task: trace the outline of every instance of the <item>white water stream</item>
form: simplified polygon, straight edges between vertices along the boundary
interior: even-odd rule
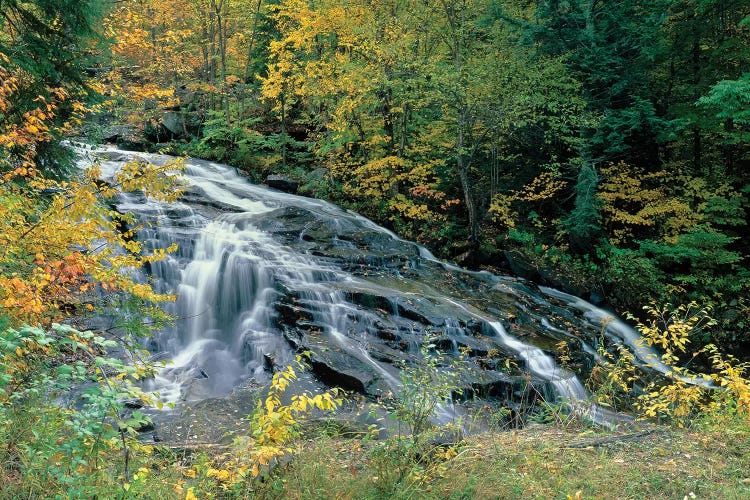
[[[356,214],[318,200],[278,192],[251,184],[230,167],[209,162],[189,160],[184,176],[190,196],[172,204],[149,200],[139,193],[124,193],[117,204],[120,211],[131,211],[152,225],[140,232],[138,238],[154,249],[177,243],[180,251],[149,269],[159,291],[177,291],[178,300],[168,310],[178,318],[176,325],[157,334],[150,347],[157,352],[165,352],[173,361],[156,376],[155,387],[167,401],[194,400],[227,393],[247,379],[267,377],[268,361],[282,365],[291,361],[294,353],[279,329],[278,299],[284,290],[293,292],[295,303],[310,314],[310,320],[335,349],[358,360],[395,392],[401,384],[396,367],[374,358],[369,348],[374,335],[380,331],[379,314],[349,301],[343,289],[379,290],[380,285],[352,274],[329,259],[300,251],[259,228],[258,223],[274,210],[289,206],[309,213],[332,229],[331,247],[350,248],[354,244],[337,237],[347,231],[371,232],[402,244],[425,262],[441,266],[447,271],[469,275],[490,282],[500,279],[487,273],[475,273],[438,261],[427,249],[399,239],[395,234]],[[550,354],[509,334],[500,321],[455,298],[442,297],[438,285],[420,285],[422,292],[382,291],[406,299],[411,295],[425,297],[444,307],[453,307],[459,317],[470,317],[489,325],[496,344],[519,359],[534,377],[550,383],[560,399],[598,423],[617,422],[619,417],[588,402],[588,394],[576,376],[558,366]],[[616,318],[606,324],[607,331],[623,340],[645,364],[663,372],[666,368],[651,349],[638,342],[638,334]],[[104,151],[111,158],[101,163],[105,178],[112,176],[127,158],[142,157],[151,162],[163,162],[167,157],[113,150]],[[581,299],[542,287],[544,293],[585,312],[590,319],[600,321],[603,313]],[[454,319],[446,317],[444,332],[458,337],[471,335]],[[570,335],[543,318],[540,329]],[[278,229],[284,231],[284,221],[277,222]],[[584,350],[596,353],[584,342]],[[294,238],[305,239],[304,231]],[[532,300],[544,303],[540,295]],[[307,230],[316,230],[314,223]]]

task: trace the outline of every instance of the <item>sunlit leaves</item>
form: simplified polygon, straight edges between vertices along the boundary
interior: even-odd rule
[[[603,179],[599,195],[603,202],[602,211],[613,242],[620,243],[631,239],[636,234],[650,234],[659,239],[674,243],[680,236],[693,230],[702,224],[718,227],[728,225],[744,225],[744,211],[740,202],[742,195],[726,183],[709,183],[703,178],[684,175],[674,175],[664,170],[648,173],[623,163],[605,167],[602,172]],[[643,229],[654,228],[648,232]]]
[[[647,317],[646,322],[637,322],[637,328],[643,337],[643,342],[659,349],[665,369],[664,378],[646,380],[636,364],[634,355],[625,347],[618,346],[618,353],[610,353],[602,347],[599,354],[607,361],[597,365],[594,369],[588,383],[598,402],[613,407],[617,404],[631,402],[639,412],[641,418],[658,420],[682,427],[687,426],[703,416],[710,416],[720,419],[737,414],[750,419],[750,381],[747,377],[750,364],[738,362],[734,356],[722,354],[715,345],[709,344],[694,352],[690,353],[691,339],[696,337],[701,329],[709,327],[715,323],[708,310],[693,302],[685,305],[659,307],[652,305],[643,308]],[[698,366],[687,367],[703,356],[704,371],[691,371]]]
[[[0,171],[5,176],[0,183],[0,300],[4,314],[17,322],[44,323],[60,320],[73,309],[83,306],[90,307],[91,293],[96,287],[112,291],[116,290],[133,295],[147,302],[157,302],[170,298],[155,293],[148,285],[133,282],[127,271],[165,257],[168,249],[158,249],[150,255],[143,255],[138,243],[133,241],[132,234],[123,234],[117,223],[128,216],[117,213],[108,203],[119,190],[144,191],[157,199],[172,200],[180,194],[174,174],[181,168],[181,160],[175,160],[159,165],[135,162],[125,165],[110,185],[99,180],[100,172],[95,168],[65,182],[44,177],[35,164],[35,150],[39,144],[52,139],[55,113],[60,101],[68,96],[64,90],[49,92],[58,102],[39,97],[36,108],[25,113],[21,122],[3,122],[4,128],[0,129],[0,143],[4,147],[0,161]],[[0,67],[4,83],[0,95],[0,103],[8,113],[14,109],[15,75]]]
[[[261,464],[266,465],[274,447],[278,457],[284,453],[283,445],[296,436],[298,420],[313,410],[331,411],[341,404],[342,400],[337,398],[335,390],[315,395],[303,394],[292,395],[290,404],[282,404],[282,397],[290,384],[298,378],[294,367],[290,365],[273,375],[270,389],[264,402],[260,403],[252,419],[252,434],[256,445],[265,447],[258,457]],[[301,363],[300,357],[297,363]]]
[[[522,203],[532,207],[545,202],[552,200],[568,187],[568,183],[553,172],[543,172],[522,188],[508,193],[499,194],[494,196],[490,205],[489,210],[494,222],[501,224],[510,229],[516,227],[518,215],[512,205]]]
[[[297,378],[297,369],[290,365],[274,373],[268,392],[263,400],[259,401],[256,410],[248,419],[250,426],[250,435],[238,437],[235,441],[231,454],[220,457],[205,468],[205,475],[216,480],[223,489],[229,489],[233,484],[245,481],[253,481],[268,474],[281,458],[293,452],[292,441],[299,436],[300,424],[315,411],[331,412],[339,407],[343,402],[336,389],[316,394],[304,393],[288,396],[288,390]],[[297,356],[297,366],[304,369],[303,356]],[[185,476],[195,477],[199,471],[192,468]]]

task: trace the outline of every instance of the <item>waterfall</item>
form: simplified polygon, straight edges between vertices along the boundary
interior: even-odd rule
[[[400,383],[398,364],[416,359],[421,341],[428,335],[440,337],[445,345],[469,348],[478,358],[495,349],[521,361],[532,377],[550,386],[562,401],[600,423],[617,421],[619,417],[588,402],[589,396],[576,375],[558,366],[552,355],[534,344],[534,338],[578,338],[550,320],[555,309],[544,296],[515,278],[468,271],[438,260],[425,248],[404,240],[369,220],[325,202],[284,193],[251,184],[231,167],[206,161],[188,160],[184,178],[188,187],[179,201],[169,203],[150,200],[137,193],[123,193],[117,201],[118,210],[132,212],[146,224],[137,236],[148,250],[178,244],[179,251],[147,269],[158,290],[176,292],[177,300],[166,308],[177,318],[176,324],[157,333],[147,346],[155,352],[166,352],[171,361],[151,383],[166,401],[199,400],[228,393],[248,380],[267,380],[273,366],[291,363],[296,350],[310,350],[314,373],[326,382],[353,388],[372,396],[398,390]],[[103,176],[112,176],[128,158],[139,157],[158,164],[168,157],[101,149]],[[606,328],[627,343],[650,366],[661,369],[655,353],[638,344],[631,331],[612,320]],[[590,316],[598,314],[592,305],[550,289],[541,289],[548,296],[566,302]],[[528,339],[509,334],[509,318],[522,318]],[[479,372],[480,379],[503,384],[504,377]],[[595,337],[599,326],[578,325]],[[582,338],[582,349],[597,355]],[[96,160],[83,158],[84,165]]]

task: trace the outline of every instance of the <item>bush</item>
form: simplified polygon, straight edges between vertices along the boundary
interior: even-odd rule
[[[722,354],[715,345],[710,344],[693,352],[688,351],[692,339],[701,329],[712,327],[715,322],[710,315],[710,310],[699,306],[694,302],[686,305],[658,307],[654,305],[643,307],[648,321],[637,323],[636,327],[643,337],[644,342],[662,351],[661,360],[668,370],[656,379],[636,369],[632,355],[626,351],[617,356],[605,353],[606,364],[600,365],[593,372],[597,378],[589,381],[599,402],[607,404],[607,401],[624,400],[631,402],[642,418],[684,427],[692,425],[709,415],[714,422],[739,417],[750,420],[750,363],[741,363],[734,356]],[[694,362],[705,362],[705,370],[693,371],[687,367]]]
[[[136,385],[136,381],[149,374],[152,368],[148,365],[126,365],[120,360],[107,356],[107,350],[116,343],[89,332],[82,332],[65,325],[53,325],[50,331],[37,327],[5,328],[0,335],[0,418],[0,463],[4,464],[0,474],[4,479],[0,492],[22,496],[45,496],[52,492],[65,492],[70,497],[106,496],[100,488],[112,488],[113,484],[106,478],[108,472],[101,461],[117,452],[121,452],[123,484],[130,478],[130,452],[133,446],[129,439],[149,420],[139,411],[128,413],[123,402],[136,399],[148,404],[153,401],[152,395],[145,393]]]

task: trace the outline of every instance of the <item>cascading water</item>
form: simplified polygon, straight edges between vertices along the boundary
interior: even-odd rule
[[[467,381],[478,393],[504,387],[504,397],[513,398],[514,385],[507,375],[490,366],[494,350],[521,361],[534,379],[548,385],[560,398],[602,424],[617,417],[587,403],[588,394],[574,374],[557,365],[552,355],[534,343],[565,338],[580,343],[581,349],[595,355],[588,343],[597,336],[597,327],[581,323],[579,330],[593,332],[589,339],[573,334],[552,319],[559,309],[520,279],[467,271],[439,261],[424,248],[403,240],[365,218],[322,201],[281,193],[251,184],[230,167],[191,159],[184,175],[188,188],[178,203],[155,202],[133,193],[122,194],[117,209],[132,212],[152,226],[138,233],[138,238],[152,248],[178,244],[178,252],[148,269],[159,291],[175,291],[178,299],[168,310],[178,318],[175,326],[158,333],[149,346],[153,351],[166,353],[173,361],[158,374],[153,385],[167,401],[198,400],[228,393],[248,379],[264,380],[273,366],[291,362],[295,350],[309,350],[314,373],[323,381],[374,396],[399,389],[398,363],[413,361],[426,334],[448,349],[464,348],[483,369],[476,368]],[[106,150],[96,153],[103,158],[102,172],[109,176],[135,154],[157,164],[167,157]],[[639,357],[656,367],[653,351],[632,343]],[[571,296],[543,288],[544,293],[580,309]],[[613,332],[630,345],[629,334]]]
[[[596,326],[603,328],[610,338],[619,339],[629,347],[635,356],[643,365],[660,373],[678,377],[688,384],[706,387],[714,387],[711,381],[703,378],[697,377],[682,376],[674,373],[674,370],[665,364],[654,350],[650,348],[638,332],[615,315],[580,298],[554,289],[539,286],[540,290],[547,295],[561,300],[569,306],[583,312],[585,317]]]

